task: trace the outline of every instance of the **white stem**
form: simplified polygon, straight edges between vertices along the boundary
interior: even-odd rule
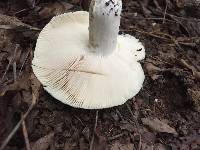
[[[89,42],[90,50],[95,53],[99,54],[103,56],[107,55],[111,53],[116,49],[117,43],[117,38],[119,30],[120,22],[120,16],[122,8],[122,1],[120,0],[92,0],[91,5],[90,3],[89,18]]]

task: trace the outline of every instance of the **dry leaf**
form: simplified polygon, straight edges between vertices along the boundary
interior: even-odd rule
[[[195,71],[194,73],[193,73],[195,78],[199,81],[200,81],[200,72]]]
[[[151,63],[146,63],[148,64],[144,64],[146,65],[144,66],[148,73],[150,77],[154,80],[158,79],[159,75],[157,74],[162,70],[160,68],[156,66]]]
[[[31,75],[31,85],[32,91],[36,98],[37,100],[39,96],[39,90],[41,86],[41,84],[38,79],[37,79],[33,73]]]
[[[24,90],[28,90],[29,88],[30,83],[29,78],[29,74],[26,74],[23,76],[15,82],[11,84],[8,84],[4,86],[0,86],[0,96],[1,96],[5,95],[7,91],[18,91],[24,89]]]
[[[123,121],[125,122],[120,123],[120,127],[122,130],[126,130],[130,132],[134,132],[136,130],[134,126],[128,122],[127,121]]]
[[[177,135],[178,135],[178,134],[175,129],[171,127],[165,123],[156,118],[152,119],[154,118],[143,118],[141,119],[143,124],[148,126],[153,130],[157,132],[163,132],[172,134]]]
[[[160,143],[157,143],[154,148],[154,150],[167,150],[168,149],[167,146],[164,145]]]
[[[200,112],[200,91],[191,89],[188,89],[187,92],[188,92],[188,96],[192,102],[193,106],[196,111]]]
[[[39,31],[41,30],[35,27],[33,27],[20,21],[20,20],[15,17],[8,16],[6,15],[0,14],[0,29],[8,29],[6,30],[11,29],[27,29]]]
[[[195,78],[200,81],[200,72],[197,71],[195,67],[190,65],[183,59],[182,58],[179,62],[181,66],[182,65],[184,67],[185,67],[190,70],[191,70]]]
[[[129,144],[123,145],[120,143],[117,142],[115,143],[111,146],[110,150],[133,150],[134,148],[134,144]]]
[[[68,3],[63,1],[59,1],[59,2],[50,3],[43,8],[39,13],[39,15],[43,18],[48,18],[58,15],[62,14],[66,12],[74,6]]]
[[[107,145],[106,138],[100,135],[99,131],[96,131],[94,137],[94,142],[92,148],[92,150],[106,150],[107,149]]]
[[[34,143],[31,143],[31,149],[34,150],[47,150],[50,145],[52,142],[54,137],[54,133],[51,133],[41,138]]]

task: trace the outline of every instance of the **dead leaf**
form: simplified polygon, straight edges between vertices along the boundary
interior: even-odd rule
[[[41,138],[34,143],[31,143],[31,149],[34,150],[47,150],[50,145],[53,141],[54,135],[54,133],[51,133]]]
[[[58,1],[60,2],[56,1],[58,2],[50,3],[43,8],[39,13],[39,15],[43,18],[48,18],[58,15],[62,14],[66,12],[74,6],[68,3],[63,1]]]
[[[82,132],[83,135],[88,142],[89,140],[90,131],[89,127],[85,127]]]
[[[153,130],[157,132],[161,132],[161,133],[163,132],[172,134],[177,135],[178,135],[178,134],[175,129],[171,127],[165,123],[156,118],[143,118],[141,119],[143,124],[149,127]]]
[[[200,92],[197,90],[189,89],[187,90],[188,96],[189,97],[191,102],[192,102],[193,106],[196,111],[200,112]]]
[[[136,130],[134,126],[130,123],[126,121],[124,121],[120,123],[120,127],[122,130],[126,130],[130,132],[134,132]]]
[[[196,7],[200,6],[200,1],[198,0],[176,0],[176,5],[179,7]]]
[[[152,79],[153,80],[154,80],[158,79],[159,75],[157,74],[162,70],[160,68],[156,66],[151,63],[147,63],[147,65],[146,63],[144,67],[146,68],[146,69],[149,75]]]
[[[94,137],[94,142],[92,146],[92,150],[106,150],[107,149],[107,145],[106,138],[105,137],[100,135],[99,131],[96,131]]]
[[[120,143],[117,142],[115,143],[111,146],[110,150],[133,150],[134,148],[134,144],[128,144],[124,145]]]
[[[163,144],[159,143],[157,143],[154,148],[154,150],[168,150],[168,147]]]
[[[24,90],[21,92],[22,96],[22,101],[30,105],[31,105],[32,99],[32,94],[30,90],[26,91],[28,90]]]
[[[156,139],[156,135],[152,132],[150,132],[145,128],[141,130],[141,134],[142,142],[149,144],[155,143]]]
[[[24,90],[28,90],[29,88],[30,83],[29,78],[29,74],[26,74],[23,76],[15,82],[11,84],[8,84],[4,86],[5,85],[0,86],[0,96],[6,95],[5,94],[6,92],[11,91],[18,91],[24,89]]]
[[[37,100],[39,96],[39,90],[41,86],[41,84],[38,79],[37,79],[33,73],[31,75],[31,79],[30,77],[31,83],[32,92],[35,96]]]
[[[64,146],[64,150],[70,150],[74,149],[74,145],[75,145],[77,144],[73,141],[75,140],[69,139],[67,139]]]
[[[193,73],[195,78],[199,81],[200,81],[200,72],[195,71],[194,73]]]
[[[15,17],[8,16],[6,15],[0,14],[0,29],[7,29],[5,30],[12,29],[27,29],[39,31],[41,30],[35,27],[33,27],[29,25],[24,23]]]
[[[153,145],[149,145],[145,143],[142,143],[141,150],[154,150],[153,147]]]
[[[191,71],[192,71],[193,74],[196,79],[200,81],[200,71],[199,73],[195,67],[188,64],[185,60],[181,59],[179,62],[179,64],[183,66],[184,67],[185,67]]]

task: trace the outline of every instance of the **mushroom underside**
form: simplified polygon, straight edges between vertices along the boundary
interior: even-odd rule
[[[118,43],[117,48],[113,53],[108,56],[102,56],[91,53],[88,46],[88,24],[89,26],[88,18],[89,16],[87,12],[79,12],[64,14],[53,18],[51,22],[46,26],[40,34],[37,42],[32,63],[33,72],[39,80],[44,86],[45,90],[57,99],[64,103],[75,107],[89,109],[98,109],[111,107],[123,104],[126,100],[131,98],[137,94],[141,88],[144,80],[144,74],[141,66],[138,60],[144,58],[144,48],[140,42],[132,36],[126,35],[120,35],[118,38]]]

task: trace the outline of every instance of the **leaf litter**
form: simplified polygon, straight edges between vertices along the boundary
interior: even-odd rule
[[[57,101],[42,89],[40,84],[33,74],[31,68],[31,62],[33,55],[34,46],[39,32],[50,19],[54,16],[65,12],[88,9],[88,0],[72,0],[66,1],[60,0],[52,1],[48,0],[42,1],[28,0],[24,0],[26,3],[11,1],[7,3],[3,0],[0,3],[0,74],[1,79],[0,88],[0,128],[0,146],[11,150],[18,149],[24,149],[30,144],[31,149],[45,150],[46,149],[89,149],[92,138],[94,138],[93,149],[132,149],[136,150],[161,149],[199,149],[200,123],[200,99],[199,95],[200,91],[199,75],[200,57],[199,44],[200,39],[199,16],[200,8],[192,1],[184,1],[154,0],[153,2],[148,0],[140,1],[123,1],[124,5],[122,16],[121,31],[134,35],[142,41],[145,45],[147,54],[147,58],[143,61],[146,77],[143,89],[136,98],[128,101],[129,109],[124,105],[114,108],[99,111],[98,123],[94,131],[95,119],[94,111],[90,110],[80,110],[66,106]],[[15,52],[16,45],[19,45],[19,49]],[[26,128],[26,131],[20,130],[21,127]]]

